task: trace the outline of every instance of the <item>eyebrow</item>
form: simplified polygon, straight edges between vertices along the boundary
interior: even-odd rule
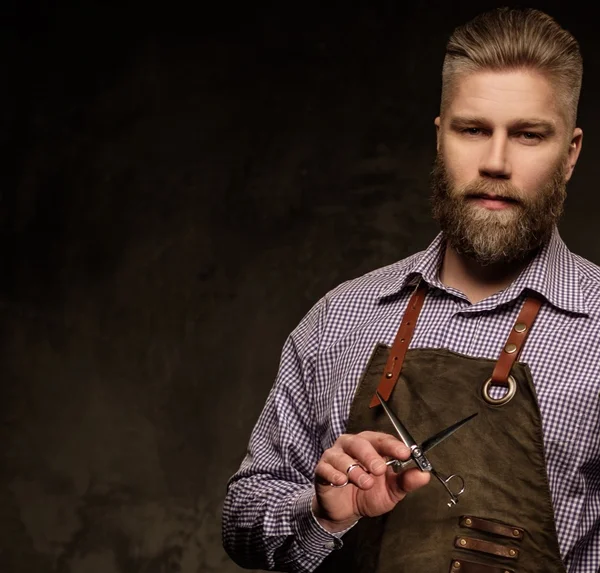
[[[510,123],[510,130],[538,129],[543,131],[547,135],[553,135],[557,132],[555,123],[544,119],[536,118],[520,118]],[[475,116],[453,116],[450,121],[450,128],[457,130],[464,129],[470,127],[489,127],[489,122],[483,118]]]

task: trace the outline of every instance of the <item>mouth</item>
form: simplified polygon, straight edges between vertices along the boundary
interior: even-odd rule
[[[520,203],[517,199],[494,194],[470,194],[465,197],[469,202],[473,202],[476,204],[491,210],[504,209]]]

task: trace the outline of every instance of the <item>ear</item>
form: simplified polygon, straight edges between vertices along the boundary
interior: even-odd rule
[[[436,148],[437,152],[439,152],[440,144],[440,133],[441,121],[440,116],[439,116],[435,118],[434,123],[436,127]]]
[[[575,128],[569,145],[567,160],[567,168],[565,177],[565,181],[568,182],[571,177],[580,153],[582,147],[583,131],[579,128]]]

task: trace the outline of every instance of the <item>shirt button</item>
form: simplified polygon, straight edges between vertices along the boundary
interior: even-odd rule
[[[336,538],[332,540],[325,543],[324,546],[327,549],[331,549],[336,550],[340,549],[343,545],[342,541],[340,539]]]

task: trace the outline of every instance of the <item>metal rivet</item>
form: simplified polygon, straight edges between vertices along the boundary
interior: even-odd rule
[[[520,536],[520,531],[516,529],[514,530],[513,531],[513,535],[517,537]]]
[[[516,344],[510,343],[505,346],[504,351],[509,354],[516,352],[517,348]]]
[[[387,374],[386,372],[386,378],[392,378],[393,374],[392,372],[388,372]]]
[[[517,389],[517,384],[513,376],[509,375],[507,379],[508,386],[508,390],[505,395],[498,399],[492,398],[489,393],[491,386],[502,386],[502,384],[492,383],[492,378],[489,378],[484,384],[482,388],[482,395],[486,402],[493,405],[503,405],[507,403],[515,396]]]
[[[467,541],[464,539],[460,539],[459,543],[460,543],[461,546],[463,546],[467,545]]]
[[[509,551],[509,555],[511,556],[515,556],[516,555],[516,551],[514,549],[510,549]]]
[[[453,564],[453,568],[458,569],[461,567],[461,563],[459,561],[455,561]]]
[[[468,519],[465,519],[465,523],[468,527],[469,526],[472,524],[472,520],[470,518],[466,518]]]
[[[402,337],[400,340],[401,343],[404,343],[405,341],[404,337],[403,339]]]
[[[518,323],[514,325],[514,330],[519,333],[525,332],[527,329],[527,325],[523,323]]]

